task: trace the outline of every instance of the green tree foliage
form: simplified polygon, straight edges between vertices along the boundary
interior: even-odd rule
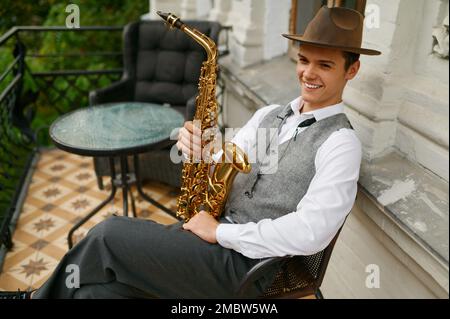
[[[27,49],[27,57],[26,62],[30,73],[66,70],[105,70],[122,68],[122,59],[120,55],[122,47],[122,36],[121,31],[82,31],[74,29],[66,29],[68,31],[20,32],[20,39]],[[149,10],[147,0],[132,1],[126,0],[81,0],[68,2],[64,1],[24,1],[2,0],[0,20],[0,30],[4,31],[16,25],[65,26],[67,16],[71,13],[66,11],[67,5],[72,3],[78,5],[79,9],[80,27],[93,26],[123,26],[138,19]],[[28,71],[25,76],[23,93],[39,92],[39,97],[34,106],[36,110],[36,116],[33,123],[33,128],[37,129],[48,126],[61,112],[66,112],[77,106],[88,104],[87,92],[94,89],[108,85],[112,81],[105,76],[99,78],[99,81],[94,84],[89,76],[67,77],[56,77],[50,86],[40,78],[31,77]],[[12,52],[16,39],[10,39],[5,46],[0,47],[0,74],[13,59]],[[0,89],[4,88],[7,83],[6,79],[0,85]],[[108,56],[103,54],[114,52],[118,54]],[[48,144],[48,138],[41,142]]]
[[[57,31],[33,32],[23,31],[0,46],[0,75],[4,73],[7,67],[14,59],[13,53],[17,37],[27,48],[26,69],[22,94],[22,101],[28,95],[35,93],[38,97],[28,110],[35,114],[32,124],[33,131],[48,132],[48,127],[60,113],[73,109],[75,105],[88,105],[88,91],[110,84],[111,80],[105,77],[99,79],[95,86],[88,76],[56,77],[49,84],[46,79],[34,77],[31,73],[66,70],[103,70],[121,68],[122,60],[120,56],[93,55],[92,53],[121,52],[122,46],[121,31],[77,31],[72,29],[65,31]],[[148,0],[76,0],[72,1],[50,0],[0,0],[0,37],[14,26],[66,26],[66,6],[72,3],[79,6],[80,14],[80,26],[123,26],[138,19],[149,11]],[[22,152],[29,152],[29,149],[19,148],[7,141],[4,134],[0,134],[0,159],[2,164],[0,168],[0,176],[8,176],[8,184],[1,178],[0,185],[7,186],[13,191],[7,193],[4,188],[0,193],[0,221],[10,204],[14,190],[23,173],[22,166],[11,155],[16,154],[19,159],[27,158]],[[10,120],[6,105],[10,102],[4,101],[0,106],[0,111],[4,112],[0,118],[4,121]],[[13,79],[12,71],[1,83],[0,81],[0,95]],[[23,138],[17,128],[11,128],[10,124],[0,123],[19,139]],[[40,145],[50,144],[46,133],[39,136]],[[8,166],[6,162],[14,162],[17,167]],[[43,55],[53,55],[50,57],[43,57]],[[59,99],[60,94],[65,97]]]
[[[43,25],[44,22],[52,5],[58,2],[57,0],[38,0],[32,1],[28,0],[24,1],[10,0],[2,0],[0,6],[0,33],[3,34],[9,29],[15,26]]]
[[[136,0],[132,1],[122,0],[76,0],[72,1],[50,0],[24,0],[20,1],[14,0],[2,0],[0,4],[0,30],[2,34],[14,26],[32,26],[53,25],[64,26],[67,14],[65,11],[66,6],[73,3],[79,6],[80,10],[80,23],[82,26],[95,25],[99,26],[116,25],[123,25],[133,20],[137,20],[142,15],[149,11],[148,0]]]

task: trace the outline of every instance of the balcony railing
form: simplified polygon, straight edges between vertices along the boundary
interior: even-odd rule
[[[88,105],[88,94],[90,90],[105,86],[119,79],[122,73],[121,37],[123,26],[111,27],[84,27],[73,29],[62,27],[14,27],[0,37],[0,247],[4,246],[9,250],[12,246],[11,236],[13,221],[21,205],[21,195],[34,158],[39,148],[49,144],[48,127],[57,116],[72,110]],[[86,48],[87,43],[93,43],[83,39],[91,39],[103,32],[107,32],[109,39],[116,47],[112,51],[105,48]],[[40,46],[44,43],[52,43],[56,43],[54,52]],[[71,41],[67,34],[77,34],[76,41]]]

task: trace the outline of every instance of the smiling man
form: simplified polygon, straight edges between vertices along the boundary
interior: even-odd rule
[[[254,135],[258,128],[278,128],[278,149],[280,155],[277,173],[265,176],[258,171],[259,162],[252,168],[256,173],[248,175],[238,175],[232,189],[225,211],[226,220],[232,223],[218,223],[204,211],[194,217],[182,227],[191,231],[206,241],[237,251],[250,258],[290,255],[311,255],[325,248],[343,224],[353,205],[356,196],[361,156],[360,143],[345,114],[342,96],[346,84],[356,76],[360,68],[359,54],[380,55],[378,51],[362,48],[363,17],[359,12],[349,9],[323,7],[307,27],[304,35],[283,35],[288,38],[300,42],[296,71],[301,89],[301,95],[286,106],[272,105],[260,109],[232,140],[249,153],[259,139]],[[199,132],[193,130],[192,123],[187,122],[180,135],[178,147],[187,154],[199,148],[186,143],[191,139],[197,141]]]
[[[217,221],[204,211],[192,217],[189,222],[165,226],[150,221],[123,217],[112,217],[94,227],[83,240],[74,246],[64,257],[50,278],[35,294],[35,298],[144,298],[151,297],[174,298],[235,298],[238,286],[244,276],[261,258],[290,255],[311,255],[324,249],[342,226],[355,201],[361,156],[361,145],[344,112],[342,96],[346,84],[356,76],[360,67],[359,54],[377,55],[377,51],[362,48],[363,15],[351,9],[322,7],[303,35],[284,35],[300,43],[297,73],[301,91],[300,96],[287,105],[271,105],[258,110],[245,126],[234,136],[233,141],[247,153],[251,153],[258,140],[255,132],[259,129],[274,129],[277,133],[271,142],[278,147],[277,171],[266,173],[263,160],[252,163],[252,171],[248,174],[237,174],[225,208],[224,217]],[[201,133],[193,129],[192,122],[186,122],[179,135],[177,147],[189,156],[201,152]],[[271,272],[249,288],[245,297],[257,297],[270,284],[277,269],[275,265]],[[66,287],[67,275],[66,270],[71,264],[79,267],[79,287]],[[16,294],[0,293],[4,297],[29,297],[29,294]]]

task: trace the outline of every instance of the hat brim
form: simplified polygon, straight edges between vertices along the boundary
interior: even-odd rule
[[[379,51],[370,49],[362,48],[348,47],[338,46],[326,43],[323,43],[311,41],[306,40],[302,35],[292,34],[282,34],[283,37],[306,44],[321,47],[339,49],[344,51],[349,52],[366,55],[379,55],[382,53]]]

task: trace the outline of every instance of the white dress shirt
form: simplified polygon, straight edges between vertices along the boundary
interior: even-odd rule
[[[329,137],[318,149],[314,162],[316,171],[307,192],[297,205],[296,210],[276,219],[263,219],[257,223],[251,222],[244,224],[229,224],[223,223],[218,226],[216,233],[218,243],[224,247],[235,250],[250,258],[259,258],[290,255],[311,255],[324,249],[334,237],[353,205],[356,196],[361,158],[361,144],[354,131],[344,128],[332,133]],[[301,96],[290,103],[294,114],[287,119],[280,132],[278,140],[279,145],[294,137],[298,124],[304,120],[313,116],[317,121],[343,112],[344,107],[342,103],[326,107],[313,111],[299,114],[303,104]],[[264,116],[280,105],[270,105],[258,110],[242,129],[235,135],[232,141],[244,150],[247,154],[252,153],[255,146],[257,129]],[[300,128],[299,133],[306,128]]]

